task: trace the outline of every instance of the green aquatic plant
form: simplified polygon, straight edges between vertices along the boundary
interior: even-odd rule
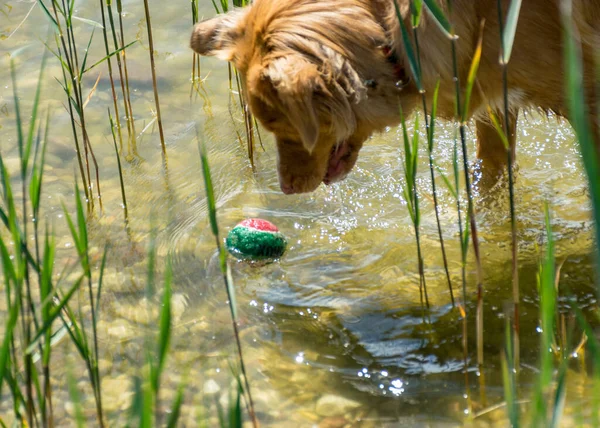
[[[508,95],[508,68],[516,31],[521,5],[521,0],[512,0],[508,10],[506,22],[504,24],[501,1],[497,0],[498,20],[500,27],[500,38],[501,42],[500,63],[502,70],[503,98],[504,110],[504,129],[500,128],[494,118],[493,112],[489,109],[490,115],[505,147],[507,159],[507,167],[511,229],[512,264],[513,301],[514,309],[513,336],[514,344],[513,355],[515,359],[514,365],[518,370],[519,364],[519,284],[517,227],[515,213],[513,167],[513,149],[508,141],[511,130],[510,122],[511,116]],[[518,118],[513,114],[513,122]]]
[[[423,256],[422,256],[420,236],[420,225],[421,217],[417,187],[416,177],[419,140],[418,133],[418,117],[415,123],[415,129],[412,140],[409,138],[405,121],[401,110],[400,111],[404,149],[404,164],[403,164],[405,180],[405,185],[403,185],[403,192],[407,205],[414,230],[417,249],[419,279],[419,288],[421,295],[421,301],[424,302],[428,310],[430,306],[424,270]]]
[[[163,164],[163,169],[166,176],[168,176],[168,161],[166,149],[165,140],[160,109],[160,105],[156,74],[155,57],[150,10],[148,4],[148,0],[144,0],[144,8],[146,21],[146,25],[148,37],[150,62],[155,106],[156,110],[156,116],[158,125],[161,148],[161,152]]]
[[[238,394],[244,392],[247,400],[247,407],[249,415],[254,427],[258,427],[258,421],[255,410],[250,388],[250,384],[245,367],[242,347],[239,334],[237,308],[235,298],[235,291],[229,265],[227,261],[227,251],[222,242],[220,235],[217,218],[216,203],[206,148],[202,134],[197,129],[197,137],[205,189],[208,206],[208,215],[211,228],[215,241],[219,261],[219,265],[223,279],[227,295],[236,347],[240,370],[240,374],[237,378],[240,390]]]
[[[600,295],[600,257],[600,160],[596,149],[600,143],[594,139],[599,137],[592,132],[591,120],[597,120],[598,112],[587,111],[586,95],[583,86],[583,79],[582,56],[580,49],[576,42],[575,31],[572,19],[572,5],[570,0],[563,0],[561,4],[561,13],[564,30],[564,41],[563,46],[566,80],[564,89],[567,100],[567,107],[571,123],[576,133],[582,155],[582,160],[588,179],[593,215],[595,222],[596,246],[596,266],[598,274],[596,279],[598,294]],[[595,79],[600,80],[597,74]]]
[[[453,307],[455,306],[455,302],[449,270],[443,233],[440,218],[440,210],[434,168],[433,149],[435,140],[434,136],[439,88],[439,80],[434,91],[431,110],[431,114],[429,115],[426,95],[425,91],[421,91],[421,96],[424,119],[427,138],[427,146],[432,193],[435,214],[442,257],[444,269],[451,301]],[[414,41],[417,61],[416,67],[419,72],[418,80],[420,81],[422,77],[420,72],[421,67],[419,41],[417,29],[421,20],[422,8],[422,2],[411,3],[412,25],[412,33]],[[405,44],[411,44],[405,38]]]

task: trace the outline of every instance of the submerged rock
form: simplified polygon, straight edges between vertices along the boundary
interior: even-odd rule
[[[215,380],[211,379],[209,379],[204,383],[203,387],[203,391],[205,395],[209,396],[214,395],[220,392],[221,389],[219,385]]]
[[[317,401],[315,411],[319,416],[325,417],[342,416],[362,405],[358,402],[344,397],[331,394],[324,395]]]

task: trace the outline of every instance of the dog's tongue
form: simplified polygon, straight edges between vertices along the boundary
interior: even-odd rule
[[[346,157],[349,151],[348,143],[344,141],[336,146],[332,151],[330,155],[328,167],[327,172],[323,181],[326,185],[337,181],[344,172],[344,157]]]

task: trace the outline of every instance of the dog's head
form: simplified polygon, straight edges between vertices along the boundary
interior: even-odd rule
[[[321,182],[330,183],[343,179],[354,165],[363,142],[374,130],[361,113],[360,106],[366,98],[365,71],[376,65],[371,61],[386,61],[378,48],[385,44],[385,32],[373,17],[369,1],[359,0],[345,4],[324,0],[317,2],[310,0],[257,0],[252,5],[197,24],[191,37],[191,46],[198,54],[211,55],[233,63],[240,73],[245,94],[252,112],[265,128],[275,134],[277,144],[279,181],[282,191],[287,194],[314,191]]]

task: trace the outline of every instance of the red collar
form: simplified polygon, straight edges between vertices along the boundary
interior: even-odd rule
[[[406,70],[404,66],[398,57],[396,53],[392,47],[388,45],[382,47],[383,52],[386,57],[387,61],[393,66],[395,76],[398,78],[398,84],[402,86],[406,85],[410,79],[406,72]]]

